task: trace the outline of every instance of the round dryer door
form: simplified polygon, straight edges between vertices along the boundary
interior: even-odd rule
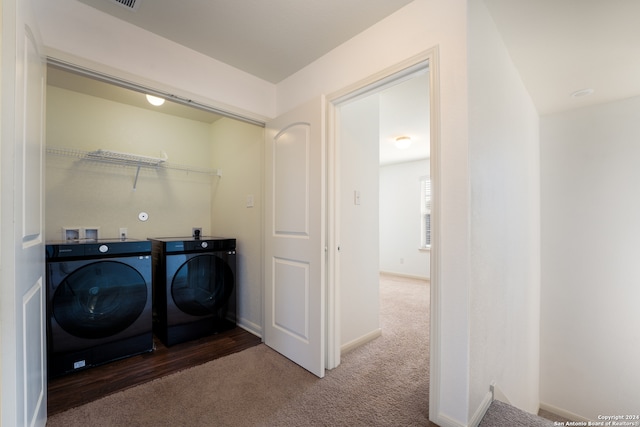
[[[195,316],[203,316],[212,314],[225,305],[232,293],[234,286],[234,276],[228,264],[218,257],[209,253],[191,258],[180,267],[174,276],[171,286],[172,297],[177,307],[185,313]]]
[[[141,315],[147,302],[147,284],[141,274],[131,266],[119,262],[109,261],[100,261],[82,267],[74,271],[65,278],[56,289],[52,302],[52,310],[54,318],[65,331],[75,336],[85,338],[103,338],[114,335],[126,329]]]

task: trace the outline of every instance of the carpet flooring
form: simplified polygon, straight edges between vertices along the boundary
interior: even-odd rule
[[[503,402],[495,400],[491,404],[485,415],[479,425],[479,427],[503,427],[507,426],[512,427],[549,427],[554,426],[554,422],[544,418],[525,412]]]
[[[47,427],[188,426],[404,426],[428,426],[429,342],[429,282],[381,275],[380,294],[382,336],[345,354],[339,367],[327,372],[324,379],[319,379],[263,344],[109,396],[50,417]]]

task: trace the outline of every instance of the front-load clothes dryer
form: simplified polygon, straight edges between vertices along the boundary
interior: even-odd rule
[[[151,245],[149,241],[121,240],[116,239],[52,243],[46,244],[47,284],[47,300],[48,372],[50,378],[70,372],[153,350],[152,301]]]
[[[187,237],[178,238],[150,238],[152,245],[153,267],[154,333],[166,346],[170,346],[234,328],[236,324],[236,240],[228,238],[206,237],[193,238]]]

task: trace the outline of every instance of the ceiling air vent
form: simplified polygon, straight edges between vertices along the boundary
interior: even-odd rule
[[[137,10],[140,2],[140,0],[109,0],[113,3],[115,3],[134,11]]]

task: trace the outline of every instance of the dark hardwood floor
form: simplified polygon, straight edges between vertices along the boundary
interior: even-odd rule
[[[116,361],[49,380],[48,387],[48,414],[52,415],[92,401],[118,391],[156,379],[169,374],[213,360],[260,344],[262,339],[238,327],[232,330],[196,340],[168,347],[164,346],[158,339],[154,338],[156,349],[151,352]]]

